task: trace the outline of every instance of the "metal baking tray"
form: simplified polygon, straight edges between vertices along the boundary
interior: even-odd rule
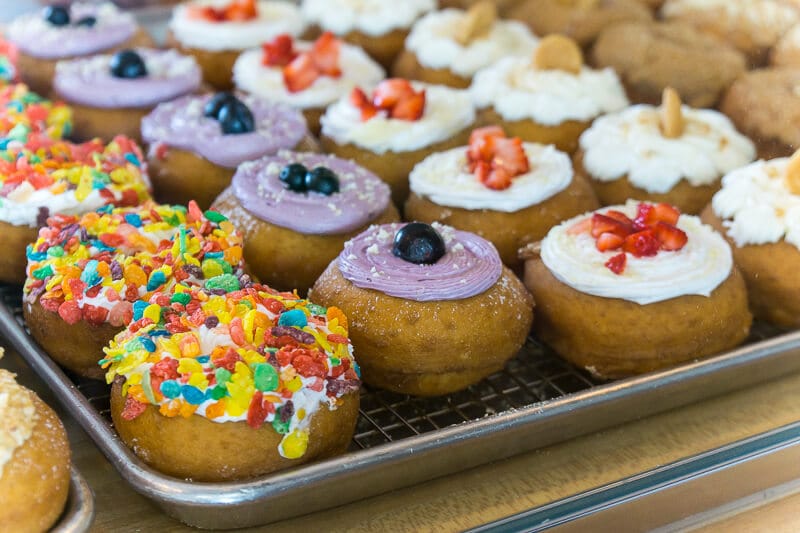
[[[58,522],[52,528],[52,533],[83,533],[89,530],[95,516],[94,499],[91,489],[86,481],[75,466],[73,465],[71,470],[70,485],[70,489],[64,511]]]
[[[108,418],[107,388],[103,383],[71,378],[49,359],[25,331],[21,317],[19,289],[0,287],[0,331],[44,380],[129,484],[173,517],[189,525],[204,528],[232,528],[259,525],[337,506],[522,453],[774,378],[800,369],[800,332],[788,333],[760,326],[746,346],[715,357],[660,372],[604,384],[567,364],[531,339],[516,358],[509,362],[505,369],[462,392],[431,399],[419,399],[377,390],[362,390],[361,414],[351,449],[346,455],[246,482],[228,483],[194,483],[162,475],[141,462],[117,437]]]

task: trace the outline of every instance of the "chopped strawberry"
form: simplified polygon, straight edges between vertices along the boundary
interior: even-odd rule
[[[402,100],[413,96],[415,92],[409,81],[401,78],[390,78],[379,83],[373,91],[372,102],[378,109],[390,110]]]
[[[496,138],[494,156],[492,160],[493,166],[505,169],[510,175],[514,176],[527,173],[530,168],[528,159],[523,147],[522,140],[517,137],[513,138]]]
[[[485,180],[481,180],[484,185],[489,188],[495,190],[504,190],[511,186],[513,176],[506,170],[502,167],[495,167],[489,171],[488,175]]]
[[[612,256],[604,265],[615,274],[620,275],[624,271],[626,264],[627,257],[624,252],[619,254]]]
[[[596,248],[602,252],[610,250],[615,250],[621,247],[625,239],[623,237],[613,233],[603,233],[596,239]]]
[[[681,249],[686,245],[688,238],[685,232],[671,224],[662,221],[658,221],[653,229],[653,230],[658,240],[659,240],[661,249],[672,251],[676,251]]]
[[[391,118],[400,120],[415,121],[421,118],[424,112],[425,104],[425,91],[423,90],[402,99],[394,105],[390,114]]]
[[[635,221],[637,228],[644,229],[644,227],[651,227],[660,221],[674,225],[677,223],[680,213],[678,209],[666,203],[653,204],[641,203],[637,209],[637,214]]]
[[[258,14],[255,0],[235,0],[224,8],[224,16],[226,21],[246,21],[257,17]]]
[[[497,125],[476,129],[471,133],[467,150],[467,166],[470,172],[474,173],[480,182],[493,190],[502,190],[511,186],[513,178],[528,171],[530,167],[521,139],[517,138],[506,138],[504,131]]]
[[[629,218],[628,216],[621,212],[616,210],[609,210],[602,214],[608,217],[612,218],[621,222],[624,224],[629,226],[633,228],[634,221]]]
[[[297,55],[293,47],[293,38],[288,34],[280,34],[271,41],[262,45],[263,54],[262,59],[262,64],[266,66],[287,66]]]
[[[306,54],[301,54],[290,63],[284,67],[283,72],[284,84],[290,92],[299,92],[311,86],[318,77],[319,73],[310,55]]]
[[[332,77],[337,77],[341,76],[341,70],[339,66],[340,42],[331,32],[327,31],[318,38],[313,45],[310,53],[317,68],[322,74]]]
[[[494,137],[505,138],[506,136],[504,130],[499,126],[494,125],[475,129],[471,133],[469,139],[469,145],[471,146],[483,138]]]
[[[634,231],[632,227],[620,221],[600,213],[595,213],[592,217],[592,227],[591,232],[592,236],[596,238],[605,233],[613,233],[624,238]]]
[[[659,251],[661,244],[652,229],[646,229],[629,235],[625,239],[623,245],[623,250],[637,257],[655,256]]]
[[[366,121],[373,117],[377,114],[378,110],[370,101],[368,97],[361,88],[355,87],[350,94],[350,103],[361,111],[361,120]]]
[[[576,223],[567,229],[567,234],[574,235],[590,232],[592,227],[592,218],[586,218]]]
[[[472,173],[477,162],[491,162],[495,149],[495,139],[504,137],[505,134],[500,130],[501,135],[496,135],[494,131],[480,131],[483,130],[492,130],[497,127],[483,128],[473,131],[470,137],[467,154],[468,164]],[[481,134],[476,135],[479,131]]]

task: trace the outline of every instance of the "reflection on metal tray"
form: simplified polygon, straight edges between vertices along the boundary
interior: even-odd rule
[[[773,378],[800,368],[800,333],[785,334],[760,326],[747,346],[713,358],[665,371],[611,383],[599,383],[568,365],[532,340],[502,371],[463,392],[432,399],[419,399],[382,391],[362,390],[361,414],[350,454],[246,482],[234,483],[194,483],[165,476],[147,467],[119,441],[108,419],[107,387],[102,383],[72,379],[48,359],[23,329],[18,289],[0,288],[0,330],[34,369],[42,377],[120,473],[138,491],[156,502],[166,513],[190,525],[208,528],[232,528],[263,524],[343,504],[521,453]]]
[[[94,519],[95,510],[94,507],[94,498],[90,487],[77,469],[73,466],[71,471],[70,484],[70,489],[64,511],[58,522],[53,526],[52,533],[83,533],[88,531]]]

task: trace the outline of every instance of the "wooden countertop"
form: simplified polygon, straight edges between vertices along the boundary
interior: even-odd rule
[[[785,378],[509,459],[338,508],[270,525],[270,532],[309,531],[458,531],[489,522],[744,438],[800,420],[800,375],[790,375]],[[70,437],[75,463],[94,490],[97,514],[92,531],[159,531],[172,532],[195,531],[166,516],[155,506],[128,487],[75,422],[64,416]],[[702,531],[800,531],[800,517],[796,512],[800,496],[787,495],[741,513],[736,509],[719,518],[720,522],[703,525]],[[10,349],[2,365],[20,373],[20,381],[38,390],[51,405],[56,405],[53,399]],[[637,530],[637,524],[629,523],[624,529]],[[786,465],[796,469],[800,479],[800,466]]]

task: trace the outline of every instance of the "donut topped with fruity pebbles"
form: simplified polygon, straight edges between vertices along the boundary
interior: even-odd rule
[[[10,84],[4,86],[0,83],[0,149],[4,149],[15,141],[24,143],[30,139],[35,140],[41,138],[58,139],[70,133],[72,128],[72,111],[68,106],[47,100],[29,90],[25,84]]]
[[[337,307],[326,308],[297,297],[294,293],[278,292],[264,285],[245,283],[231,287],[227,293],[215,295],[201,289],[177,286],[174,293],[156,293],[148,300],[144,314],[119,334],[105,350],[107,356],[99,363],[108,370],[106,378],[109,383],[120,376],[125,378],[123,420],[134,420],[151,404],[165,417],[190,417],[194,414],[218,423],[245,422],[255,430],[267,424],[282,436],[278,449],[280,456],[289,459],[302,458],[308,446],[309,427],[314,414],[323,406],[333,409],[345,394],[357,392],[360,386],[359,372],[348,337],[347,319]]]
[[[224,216],[212,211],[203,212],[192,202],[189,207],[160,205],[150,202],[135,208],[115,208],[108,206],[80,216],[57,215],[48,219],[48,225],[40,230],[38,240],[27,248],[27,278],[24,288],[24,299],[30,303],[38,301],[45,310],[58,313],[69,325],[82,319],[93,325],[109,323],[113,326],[125,326],[131,321],[151,316],[152,310],[144,301],[157,291],[171,289],[175,284],[202,285],[210,290],[224,292],[238,286],[243,278],[241,236]]]
[[[149,198],[149,181],[140,148],[130,139],[120,135],[107,145],[98,140],[80,144],[29,138],[25,144],[9,142],[4,149],[0,149],[0,221],[17,226],[41,227],[51,214],[71,214],[87,212],[109,204],[124,206],[138,205]]]

